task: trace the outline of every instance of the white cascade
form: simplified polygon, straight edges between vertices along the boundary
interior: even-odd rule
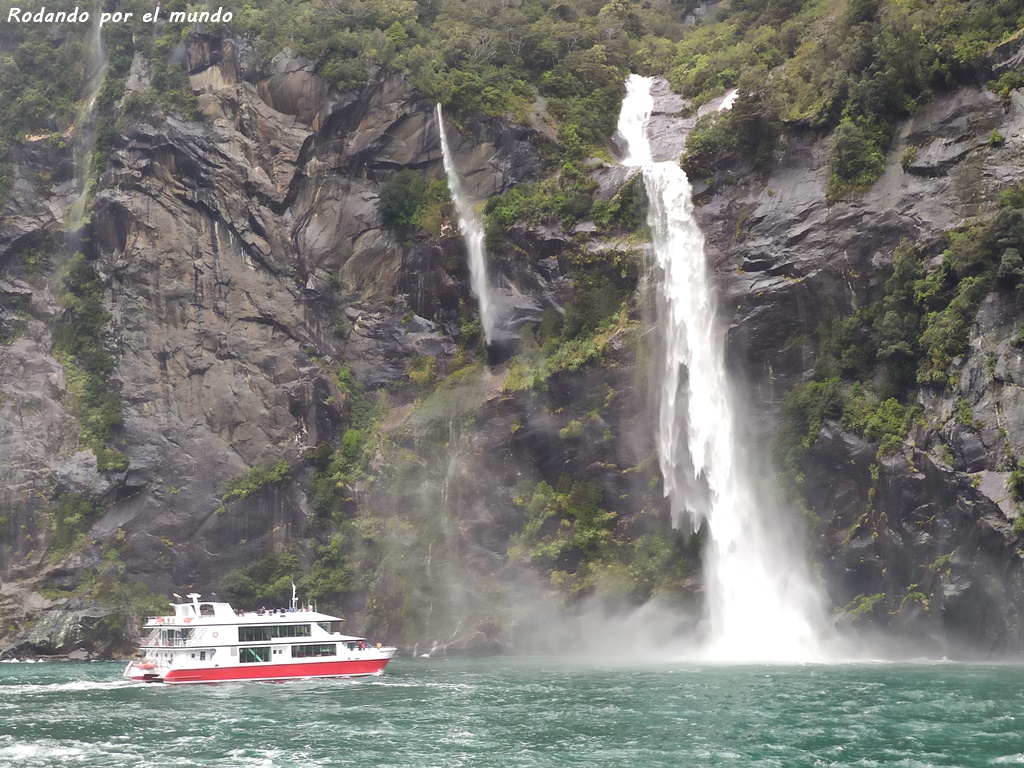
[[[450,191],[456,208],[459,229],[467,247],[471,287],[478,301],[482,328],[486,344],[490,344],[493,340],[496,327],[496,314],[488,283],[485,244],[485,233],[483,225],[463,188],[455,165],[447,138],[441,105],[437,104],[436,111],[441,143],[443,164],[446,172]]]
[[[723,660],[803,661],[820,657],[817,633],[819,601],[801,552],[792,544],[794,534],[782,530],[792,521],[759,489],[750,462],[737,437],[737,417],[725,362],[725,334],[717,316],[717,304],[705,259],[703,235],[694,216],[690,183],[676,162],[654,162],[644,126],[652,110],[651,79],[632,75],[628,80],[618,131],[630,143],[623,164],[641,167],[649,202],[649,219],[657,277],[657,308],[662,350],[658,442],[660,466],[676,527],[688,523],[694,531],[706,522],[708,537],[704,558],[709,634],[706,657]]]

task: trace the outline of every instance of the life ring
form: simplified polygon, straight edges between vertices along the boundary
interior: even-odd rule
[[[147,670],[156,668],[156,664],[149,662],[144,663],[137,663],[137,665],[140,669]]]
[[[162,616],[158,617],[156,617],[156,622],[162,624],[164,620]]]
[[[192,621],[192,617],[186,617],[185,616],[184,621],[186,624],[191,622]]]
[[[219,637],[218,632],[216,632],[216,631],[212,633],[212,637],[215,639]]]

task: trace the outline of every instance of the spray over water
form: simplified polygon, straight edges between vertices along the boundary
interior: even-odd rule
[[[449,188],[459,217],[458,225],[468,250],[471,287],[478,300],[482,327],[486,344],[492,343],[496,327],[496,317],[487,277],[486,256],[484,241],[485,235],[484,228],[462,186],[448,143],[441,105],[437,104],[436,111],[441,143],[443,164],[447,175]]]
[[[662,344],[658,444],[660,466],[676,527],[688,523],[694,531],[706,522],[708,537],[705,555],[707,605],[710,627],[708,657],[732,661],[751,660],[800,661],[819,657],[816,627],[819,604],[803,559],[781,524],[784,518],[765,493],[760,495],[750,462],[737,437],[736,412],[726,369],[724,331],[718,321],[716,300],[706,264],[703,235],[694,217],[690,185],[684,172],[673,162],[654,162],[644,126],[652,111],[651,78],[629,77],[618,130],[630,144],[622,164],[641,167],[649,202],[649,220],[657,275],[657,312]]]

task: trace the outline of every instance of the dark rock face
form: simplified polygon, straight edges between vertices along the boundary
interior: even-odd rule
[[[914,654],[985,657],[1021,647],[1020,603],[1015,598],[1024,580],[1010,524],[997,504],[962,474],[921,451],[910,448],[905,454],[876,462],[875,447],[828,424],[804,463],[806,500],[821,514],[819,552],[831,604],[847,610],[843,618],[880,627],[891,625],[914,640]],[[865,598],[875,598],[869,610],[852,616]]]
[[[191,587],[207,591],[224,573],[281,546],[303,531],[309,511],[302,487],[304,451],[324,442],[336,445],[348,422],[348,404],[330,369],[344,359],[373,387],[400,379],[412,354],[451,358],[455,351],[451,327],[461,301],[472,304],[467,282],[457,279],[466,257],[459,238],[438,246],[402,246],[382,224],[377,202],[379,184],[398,168],[418,168],[439,179],[443,174],[434,108],[397,75],[375,80],[360,93],[338,93],[313,73],[313,64],[285,50],[263,71],[246,41],[192,35],[185,44],[187,67],[207,120],[189,124],[172,115],[142,117],[129,124],[118,142],[93,204],[89,228],[78,235],[102,280],[111,317],[107,342],[118,363],[111,385],[124,400],[124,422],[114,438],[130,462],[124,472],[99,472],[94,455],[80,445],[63,366],[54,358],[48,323],[59,314],[56,280],[27,270],[27,253],[45,244],[54,272],[67,254],[54,238],[76,195],[70,153],[42,140],[26,142],[15,159],[15,192],[0,226],[0,323],[18,329],[12,342],[0,346],[0,467],[5,479],[0,494],[0,580],[24,579],[12,607],[52,575],[43,565],[50,534],[48,513],[62,494],[81,496],[106,509],[88,533],[100,543],[116,537],[126,569],[159,593]],[[471,193],[483,198],[537,172],[537,155],[525,129],[492,121],[471,123],[451,143]],[[216,514],[225,482],[260,462],[287,459],[294,483],[266,488]],[[140,90],[148,86],[147,68],[136,62],[127,88]],[[54,180],[48,190],[39,192],[41,170]],[[522,293],[514,276],[504,282],[512,296]],[[416,314],[410,324],[402,317],[410,306]]]
[[[926,421],[897,456],[879,459],[877,448],[829,423],[805,456],[805,498],[819,522],[816,532],[824,586],[840,623],[891,630],[917,639],[922,653],[973,656],[999,655],[1023,651],[1020,540],[1012,525],[1021,512],[1006,490],[1010,456],[1021,455],[1020,351],[1011,341],[1024,316],[1019,297],[1002,292],[985,299],[971,334],[970,356],[954,363],[960,383],[950,393],[921,395]],[[700,213],[732,318],[729,336],[730,365],[746,381],[765,441],[776,427],[779,403],[792,386],[813,374],[818,324],[869,302],[879,286],[879,273],[903,239],[936,253],[941,249],[943,232],[994,212],[1001,190],[1024,177],[1017,160],[1022,134],[1019,94],[1005,111],[996,96],[982,89],[962,89],[932,102],[898,128],[885,173],[869,191],[828,207],[825,201],[827,143],[791,134],[779,164],[766,176],[740,175],[705,192]],[[959,398],[970,403],[975,423],[963,425],[953,415]],[[993,130],[1006,137],[1005,143],[990,142]]]
[[[434,106],[399,76],[377,77],[360,92],[339,93],[315,75],[313,63],[285,51],[264,68],[247,42],[193,34],[184,45],[187,67],[206,120],[198,124],[155,113],[130,122],[116,145],[85,229],[63,234],[60,227],[76,197],[72,152],[33,137],[16,149],[15,193],[0,222],[0,621],[0,653],[74,653],[85,644],[100,653],[122,650],[104,631],[107,610],[76,597],[43,598],[40,588],[75,591],[77,575],[100,562],[100,546],[115,546],[128,572],[156,591],[208,590],[227,572],[286,546],[312,527],[305,454],[323,442],[336,447],[349,422],[349,403],[331,369],[344,361],[367,388],[395,388],[394,422],[385,428],[411,454],[432,436],[437,461],[443,482],[386,494],[379,484],[355,490],[371,502],[410,510],[426,496],[460,509],[446,543],[468,565],[455,600],[481,600],[466,585],[478,576],[513,584],[524,575],[506,557],[521,516],[515,500],[520,483],[600,480],[609,509],[625,519],[664,506],[655,467],[647,366],[626,338],[614,338],[602,363],[556,374],[541,393],[503,388],[508,371],[497,365],[435,412],[400,400],[410,358],[433,358],[442,374],[457,360],[461,306],[473,306],[461,238],[450,236],[404,244],[383,226],[377,199],[382,181],[404,167],[443,177]],[[1006,490],[1010,456],[1024,455],[1024,361],[1013,339],[1024,317],[1020,297],[994,293],[980,309],[955,392],[921,395],[926,421],[896,456],[879,459],[876,448],[829,422],[804,458],[805,499],[819,521],[814,537],[824,585],[840,621],[912,635],[925,653],[993,655],[1023,650],[1021,537],[1012,529],[1021,512]],[[784,394],[813,371],[816,329],[823,319],[869,300],[880,271],[903,238],[933,248],[946,230],[993,210],[1001,188],[1024,177],[1016,160],[1024,144],[1024,104],[1016,94],[1009,112],[984,89],[964,89],[937,100],[899,127],[885,174],[867,194],[825,205],[827,142],[791,134],[780,161],[766,177],[739,170],[700,187],[700,214],[729,319],[730,366],[748,401],[756,440],[770,441]],[[75,246],[87,252],[102,279],[110,320],[106,342],[118,362],[111,383],[124,402],[124,420],[113,440],[129,461],[122,471],[102,471],[80,439],[65,368],[54,354],[51,326],[61,311],[56,271]],[[585,224],[568,233],[555,226],[512,229],[506,256],[492,260],[502,327],[494,363],[516,347],[523,326],[564,308],[570,296],[568,253],[596,247]],[[448,135],[469,194],[480,201],[541,172],[535,139],[528,129],[501,121],[469,120]],[[48,556],[55,505],[67,493],[104,509],[87,534],[99,544],[56,563]],[[678,157],[693,121],[662,83],[655,96],[656,156]],[[226,481],[264,462],[284,459],[292,481],[269,485],[219,511]],[[500,627],[480,625],[451,640],[450,647],[471,653],[509,647]],[[609,166],[593,171],[601,199],[609,200],[633,172]],[[150,75],[137,61],[127,88],[142,91]],[[953,418],[960,397],[971,406],[973,424]],[[1019,51],[999,50],[1000,66],[1017,66]],[[358,616],[368,598],[361,593],[345,608]]]

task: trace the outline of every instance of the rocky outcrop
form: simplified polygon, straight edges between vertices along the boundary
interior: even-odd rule
[[[70,150],[42,139],[27,142],[15,158],[16,190],[0,225],[0,321],[11,337],[0,348],[0,521],[7,533],[0,544],[0,580],[13,591],[3,615],[28,605],[48,616],[56,606],[36,604],[53,511],[61,495],[72,494],[104,510],[87,534],[99,544],[114,542],[127,570],[160,594],[175,588],[209,589],[225,572],[279,548],[303,532],[309,512],[301,481],[308,471],[302,456],[320,443],[337,444],[348,422],[348,402],[332,371],[345,360],[373,387],[403,378],[411,354],[452,358],[459,303],[473,304],[467,285],[437,268],[465,259],[461,241],[405,246],[382,223],[376,200],[381,182],[399,168],[417,168],[444,177],[433,105],[397,75],[375,77],[361,92],[339,93],[315,74],[313,63],[285,50],[263,68],[248,41],[194,34],[185,43],[183,56],[205,120],[195,123],[153,110],[126,120],[96,194],[88,228],[67,238],[59,230],[75,197]],[[54,356],[49,327],[60,312],[57,271],[73,247],[86,250],[103,282],[111,318],[106,341],[117,362],[111,385],[123,401],[123,421],[113,440],[129,461],[125,471],[102,471],[80,440],[63,366]],[[481,199],[537,172],[537,154],[525,130],[501,121],[469,121],[451,141],[469,190]],[[286,459],[293,483],[266,488],[220,510],[225,482],[264,462]],[[145,91],[149,70],[140,58],[132,67],[127,91]],[[46,642],[25,634],[19,647],[45,650]],[[504,282],[513,296],[521,293],[516,277]]]
[[[566,367],[540,383],[507,385],[516,370],[476,367],[461,326],[473,307],[462,241],[451,229],[408,243],[384,227],[378,203],[380,185],[401,168],[444,177],[433,105],[398,75],[375,74],[361,91],[339,92],[317,76],[315,64],[286,50],[265,65],[247,40],[192,34],[181,52],[205,119],[195,123],[145,107],[124,119],[85,226],[68,233],[61,226],[77,197],[71,151],[59,141],[32,136],[15,151],[15,193],[0,222],[0,622],[0,654],[47,654],[121,650],[108,609],[78,594],[78,575],[98,569],[107,554],[156,593],[210,589],[224,574],[302,539],[326,545],[332,526],[310,508],[311,453],[322,443],[336,448],[351,421],[350,400],[335,374],[342,363],[390,405],[368,478],[354,480],[347,504],[371,509],[359,530],[366,551],[390,547],[388,565],[353,593],[346,611],[360,622],[369,606],[425,627],[456,627],[436,645],[468,652],[508,648],[516,626],[539,626],[539,597],[551,591],[507,555],[522,524],[521,489],[537,482],[600,481],[605,507],[635,533],[665,510],[657,475],[644,333],[614,334],[589,365]],[[1005,489],[1013,458],[1024,454],[1024,372],[1016,336],[1024,315],[1019,296],[995,293],[982,305],[954,392],[921,395],[924,420],[894,457],[828,421],[803,461],[805,499],[818,521],[814,542],[825,588],[841,622],[900,630],[932,653],[999,654],[1023,649],[1019,509]],[[861,305],[877,291],[879,273],[904,238],[936,254],[944,231],[992,212],[1001,189],[1024,176],[1016,160],[1024,144],[1024,101],[1015,93],[1008,110],[985,89],[965,88],[936,100],[899,126],[885,173],[868,192],[828,206],[825,201],[827,140],[801,132],[789,134],[780,159],[767,174],[736,167],[697,187],[708,249],[730,318],[729,363],[749,402],[752,440],[770,441],[785,392],[812,373],[820,321]],[[111,444],[128,458],[124,470],[103,470],[81,438],[67,369],[54,352],[52,329],[62,311],[59,267],[79,248],[99,273],[110,318],[105,340],[117,363],[110,384],[124,404]],[[568,232],[556,225],[511,228],[506,249],[492,261],[504,356],[517,348],[523,326],[563,312],[572,295],[572,261],[626,245],[596,241],[595,226],[585,221]],[[541,173],[536,141],[529,128],[467,116],[449,135],[459,173],[478,202]],[[676,158],[696,117],[661,83],[653,122],[657,158]],[[62,498],[83,500],[96,512],[76,549],[55,548],[55,515]],[[227,480],[283,459],[289,476],[221,504]],[[591,165],[600,198],[609,201],[633,175],[627,168]],[[443,385],[418,391],[407,375],[411,360],[433,359]],[[529,596],[510,608],[471,588],[481,583]],[[128,78],[127,90],[145,93],[151,73],[140,58]],[[478,620],[433,614],[435,599]],[[1016,52],[1006,49],[996,67],[1016,66]],[[407,543],[418,536],[429,541],[427,557]]]
[[[1014,457],[1020,455],[1019,354],[1014,337],[1024,317],[1024,309],[1015,293],[997,292],[985,300],[971,334],[970,356],[954,361],[960,384],[948,392],[921,394],[925,422],[896,457],[879,458],[876,445],[844,432],[838,423],[828,423],[804,458],[805,498],[818,521],[816,532],[824,586],[841,623],[892,629],[919,640],[922,653],[988,656],[1024,650],[1021,628],[1021,536],[1012,529],[1021,509],[1009,496],[1005,483]],[[1024,138],[1024,102],[1016,91],[1007,109],[995,95],[981,88],[965,88],[935,100],[898,127],[885,172],[870,190],[827,206],[825,199],[827,138],[789,134],[781,159],[767,175],[735,171],[732,179],[720,179],[702,197],[700,213],[732,318],[728,344],[732,369],[747,383],[754,420],[765,439],[777,428],[779,403],[792,386],[813,374],[819,324],[851,312],[878,295],[880,274],[904,239],[935,255],[941,252],[944,232],[995,212],[1001,190],[1024,179],[1018,160]],[[953,413],[961,399],[970,404],[974,419],[966,424]]]

